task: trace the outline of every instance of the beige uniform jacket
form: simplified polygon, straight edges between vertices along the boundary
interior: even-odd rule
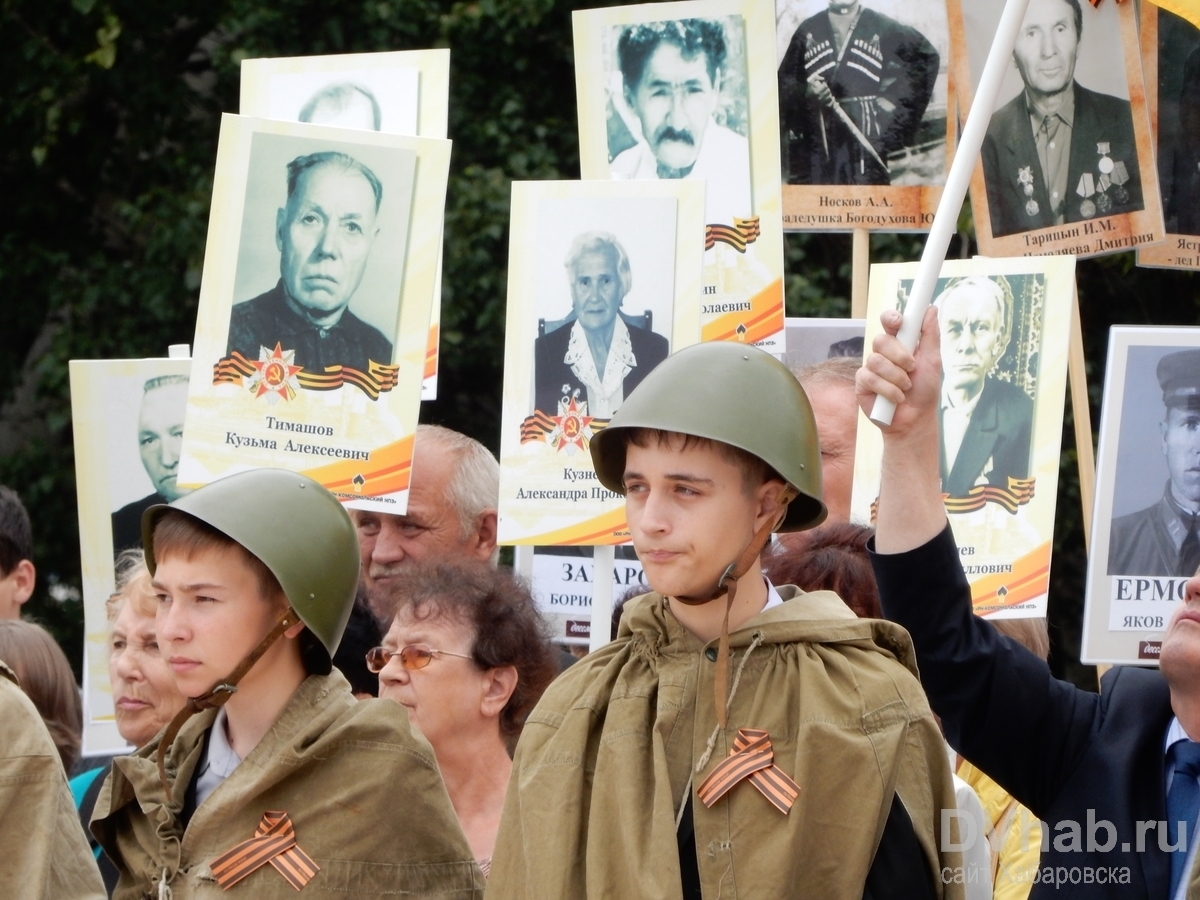
[[[106,893],[96,863],[79,822],[59,754],[36,708],[16,683],[13,671],[0,661],[0,897],[27,900],[104,900]]]
[[[175,779],[170,799],[164,798],[155,763],[157,739],[133,756],[118,759],[96,802],[91,828],[121,873],[115,900],[158,896],[158,884],[165,878],[173,900],[236,898],[305,900],[395,897],[414,898],[481,898],[483,880],[451,806],[429,744],[411,728],[403,708],[389,700],[356,701],[346,680],[336,671],[328,676],[308,676],[260,743],[193,813],[185,832],[179,818],[188,785],[203,753],[205,731],[214,723],[215,710],[194,716],[181,730],[166,759]],[[297,844],[321,869],[299,894],[271,865],[265,865],[225,892],[212,875],[211,861],[253,835],[265,811],[286,811],[294,824]]]
[[[956,798],[940,735],[917,679],[907,632],[887,622],[858,619],[832,592],[806,594],[786,586],[779,591],[787,602],[760,614],[731,635],[731,683],[752,640],[762,642],[749,656],[729,716],[729,730],[719,736],[712,758],[695,777],[692,792],[728,753],[738,727],[769,730],[776,765],[801,786],[799,797],[786,817],[748,781],[742,781],[710,808],[694,800],[694,824],[700,877],[705,898],[760,900],[785,897],[836,900],[859,898],[896,792],[908,811],[931,873],[959,864],[958,854],[939,853],[941,808],[954,809]],[[548,690],[526,724],[518,747],[488,883],[488,900],[570,900],[601,897],[676,900],[682,895],[675,822],[688,781],[716,724],[713,685],[716,641],[706,646],[680,626],[659,594],[649,594],[629,603],[617,640],[568,669]],[[933,876],[941,897],[958,897],[960,888]]]

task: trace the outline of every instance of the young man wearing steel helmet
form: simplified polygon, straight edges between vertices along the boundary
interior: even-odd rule
[[[493,859],[488,898],[532,900],[593,897],[684,898],[923,898],[961,896],[959,885],[942,883],[941,871],[961,865],[958,853],[941,853],[941,808],[954,810],[954,795],[939,733],[914,673],[908,635],[889,623],[859,619],[833,594],[772,586],[761,574],[760,553],[773,530],[798,531],[822,522],[820,459],[812,412],[802,389],[784,365],[759,350],[727,342],[688,347],[655,368],[590,445],[597,475],[603,486],[626,495],[629,531],[654,592],[627,603],[617,639],[561,675],[526,721]]]
[[[229,891],[261,900],[288,897],[372,897],[391,891],[415,897],[478,898],[483,882],[445,792],[431,748],[411,728],[400,706],[382,701],[358,701],[331,662],[352,608],[358,576],[358,548],[352,522],[334,497],[306,476],[266,468],[230,476],[168,504],[148,508],[141,521],[147,560],[159,598],[158,638],[188,704],[157,738],[133,756],[117,760],[97,802],[91,828],[121,874],[114,898],[217,898]]]

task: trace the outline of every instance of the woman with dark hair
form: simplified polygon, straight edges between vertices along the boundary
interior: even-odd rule
[[[390,604],[397,611],[381,646],[368,653],[368,666],[380,674],[380,696],[400,702],[408,711],[409,718],[432,745],[452,804],[480,867],[487,875],[511,770],[511,755],[527,716],[558,671],[558,661],[529,589],[508,571],[481,565],[461,566],[442,564],[416,567],[391,589]]]
[[[823,590],[833,591],[861,618],[882,618],[879,595],[866,547],[874,532],[872,528],[848,523],[829,523],[811,531],[788,535],[788,543],[778,544],[770,555],[764,558],[764,572],[774,584],[793,584],[808,592]]]
[[[0,620],[0,658],[15,672],[20,686],[39,712],[59,753],[65,772],[70,772],[79,757],[82,732],[82,704],[79,690],[67,659],[51,635],[41,626],[22,620]]]

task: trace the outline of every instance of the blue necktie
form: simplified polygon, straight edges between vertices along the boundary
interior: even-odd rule
[[[1186,823],[1185,840],[1182,847],[1171,854],[1171,887],[1167,898],[1174,898],[1180,881],[1183,876],[1188,848],[1197,819],[1197,813],[1200,806],[1200,785],[1196,782],[1200,773],[1200,744],[1189,740],[1183,740],[1174,744],[1169,751],[1174,766],[1172,782],[1167,797],[1167,827],[1170,846],[1177,847],[1179,840],[1179,823]]]

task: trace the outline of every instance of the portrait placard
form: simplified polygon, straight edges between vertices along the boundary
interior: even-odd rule
[[[774,17],[768,0],[691,0],[573,12],[576,81],[579,112],[581,173],[584,179],[656,181],[694,180],[706,183],[702,328],[702,339],[750,342],[777,355],[783,352],[784,302],[777,86],[773,64]]]
[[[595,581],[594,548],[587,546],[517,546],[515,550],[514,568],[523,577],[529,580],[538,608],[552,628],[552,640],[560,644],[588,647],[591,633],[593,588]],[[614,608],[625,598],[642,594],[650,591],[642,566],[631,545],[614,547],[612,600]]]
[[[882,231],[928,230],[939,201],[956,135],[948,15],[945,1],[865,0],[854,5],[823,0],[776,0],[776,32],[782,145],[784,229],[832,231],[861,228]]]
[[[1164,630],[1185,594],[1185,583],[1200,565],[1200,543],[1195,539],[1196,514],[1200,509],[1200,478],[1196,462],[1200,455],[1200,328],[1115,326],[1111,329],[1100,427],[1081,655],[1086,663],[1157,664]]]
[[[436,275],[449,163],[450,141],[227,115],[222,118],[179,481],[193,487],[251,467],[278,467],[306,473],[353,507],[400,513],[405,508]]]
[[[1124,251],[1163,240],[1164,230],[1138,43],[1136,12],[1132,3],[1083,4],[1074,0],[1031,0],[1014,49],[1012,65],[1004,78],[971,183],[972,214],[981,253],[995,257],[1058,254],[1086,257]],[[961,116],[964,123],[1004,6],[989,0],[949,0],[955,52],[955,78]]]
[[[786,321],[786,346],[783,361],[794,373],[828,359],[844,357],[862,361],[865,319],[808,318],[788,317]]]
[[[116,730],[113,698],[108,666],[109,626],[105,603],[115,590],[114,559],[119,551],[141,547],[140,516],[151,505],[171,502],[189,491],[176,482],[191,365],[189,359],[147,359],[143,360],[71,361],[69,365],[74,441],[85,630],[84,653],[84,756],[122,751],[127,745]]]
[[[447,138],[450,50],[432,49],[324,56],[248,59],[241,62],[241,115],[379,131],[385,133],[436,138]],[[438,267],[421,400],[436,400],[440,317],[442,249],[439,244]]]
[[[504,544],[579,545],[618,544],[629,541],[623,497],[600,486],[588,450],[592,435],[604,427],[626,397],[667,354],[699,341],[705,192],[703,181],[664,180],[648,182],[513,182],[500,455],[499,542]]]
[[[1142,3],[1140,16],[1140,32],[1144,76],[1147,84],[1147,101],[1155,143],[1157,167],[1166,234],[1165,243],[1138,248],[1137,265],[1200,270],[1200,28],[1185,19],[1151,3]]]
[[[939,420],[941,435],[940,465],[944,503],[971,589],[975,613],[998,618],[1042,617],[1046,615],[1065,393],[1070,314],[1073,294],[1075,260],[1061,256],[1030,259],[978,259],[945,262],[933,294],[940,327],[943,382]],[[872,523],[879,490],[883,444],[880,431],[860,414],[854,470],[852,520]],[[873,265],[868,298],[866,340],[868,347],[880,332],[879,317],[885,309],[902,309],[919,263]]]

